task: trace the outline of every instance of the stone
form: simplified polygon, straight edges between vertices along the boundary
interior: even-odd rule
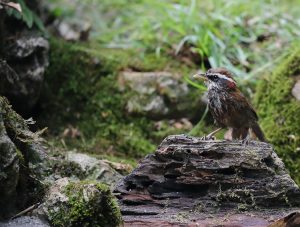
[[[144,115],[150,118],[157,119],[172,118],[176,119],[184,117],[191,118],[195,117],[198,110],[205,106],[205,104],[201,102],[200,98],[193,94],[187,83],[182,80],[179,75],[173,74],[169,72],[121,72],[118,79],[120,90],[129,90],[131,94],[128,99],[126,108],[129,114],[135,114]]]
[[[38,100],[42,85],[45,71],[48,65],[48,57],[49,43],[45,38],[33,35],[23,35],[9,44],[5,50],[6,64],[2,62],[0,65],[0,83],[6,84],[6,86],[0,86],[0,94],[6,96],[10,101],[18,112],[22,113],[26,113],[30,112],[37,102]]]
[[[96,183],[96,182],[87,181],[77,182],[72,182],[67,178],[63,178],[56,181],[49,189],[44,200],[45,201],[38,209],[34,211],[34,214],[46,218],[51,224],[51,226],[119,226],[122,221],[121,214],[115,199],[106,185]]]
[[[218,223],[228,226],[266,226],[275,220],[286,215],[300,207],[300,189],[291,178],[286,170],[282,161],[278,157],[270,144],[256,141],[252,141],[246,146],[240,141],[204,141],[199,138],[182,135],[176,135],[165,138],[154,154],[150,154],[143,159],[135,170],[118,183],[115,191],[117,195],[126,226],[159,225],[169,226],[184,224],[188,226],[208,226]]]
[[[33,216],[23,216],[12,220],[7,221],[2,223],[0,221],[0,226],[3,227],[50,227],[50,225],[45,221],[37,217]]]
[[[95,3],[90,3],[88,8],[84,5],[79,4],[71,0],[61,0],[61,2],[48,2],[46,1],[42,3],[43,7],[45,8],[47,12],[51,12],[63,5],[68,5],[68,12],[72,14],[72,17],[55,17],[54,20],[47,24],[47,30],[55,36],[71,42],[82,41],[88,41],[91,31],[94,26],[91,21],[89,9],[93,9]],[[49,17],[49,15],[46,16]]]
[[[299,102],[300,100],[300,80],[298,80],[295,84],[293,88],[292,89],[292,94]]]
[[[0,87],[0,91],[4,91],[6,89],[8,90],[13,89],[13,85],[18,82],[19,77],[18,76],[16,72],[8,65],[6,61],[0,59],[0,78],[1,82]]]
[[[56,33],[61,37],[67,41],[87,41],[89,37],[89,34],[91,29],[91,25],[90,23],[86,21],[81,21],[83,22],[78,21],[77,23],[69,23],[65,21],[56,21],[56,23],[54,23],[54,25],[56,29]]]
[[[20,38],[15,40],[9,44],[5,51],[6,55],[7,64],[13,68],[15,78],[14,83],[9,83],[9,86],[0,89],[0,94],[4,95],[10,100],[13,105],[15,109],[21,113],[29,113],[35,105],[37,103],[43,83],[45,70],[48,65],[48,56],[49,44],[47,40],[39,36],[25,36],[25,35]],[[10,81],[6,81],[7,84]],[[3,77],[1,76],[1,81]]]
[[[6,55],[9,60],[20,59],[28,58],[29,57],[36,54],[41,62],[47,62],[47,52],[49,49],[49,45],[48,41],[44,38],[40,36],[31,35],[31,34],[29,35],[24,35],[17,39],[12,43],[9,45],[7,51]]]
[[[65,158],[66,162],[71,162],[78,165],[84,177],[81,177],[81,180],[93,180],[101,183],[105,183],[112,186],[113,187],[123,176],[120,174],[114,169],[106,162],[103,160],[101,160],[86,154],[73,152],[67,152]]]
[[[31,203],[41,196],[44,186],[42,182],[44,173],[46,170],[46,152],[38,133],[34,133],[30,131],[25,120],[22,119],[18,114],[14,112],[6,99],[0,96],[0,220],[10,217],[28,206],[32,205]]]
[[[36,22],[34,18],[31,18],[33,24],[38,26],[30,26],[33,28],[29,28],[26,24],[15,17],[1,12],[0,21],[0,57],[0,95],[7,97],[10,101],[16,111],[24,116],[29,115],[37,103],[44,77],[44,72],[48,65],[48,58],[49,44],[42,31],[34,30],[38,27],[42,29]],[[33,0],[24,0],[21,6],[26,6],[38,15],[40,11],[41,1]],[[28,14],[32,16],[31,13]]]
[[[13,209],[15,209],[15,204],[17,196],[17,192],[16,189],[19,181],[20,159],[19,161],[18,151],[16,147],[7,134],[5,126],[3,120],[2,116],[0,114],[0,214],[4,215],[8,212],[12,212]]]

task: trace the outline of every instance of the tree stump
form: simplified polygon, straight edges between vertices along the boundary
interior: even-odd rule
[[[159,226],[175,226],[183,224],[187,226],[217,226],[221,224],[225,226],[266,226],[279,218],[283,217],[300,207],[300,191],[298,187],[288,174],[281,159],[277,156],[270,144],[262,142],[252,141],[246,146],[239,141],[204,141],[197,138],[184,135],[175,135],[166,137],[154,154],[150,154],[143,159],[135,170],[121,181],[115,189],[126,225],[143,226],[151,226],[155,224]]]

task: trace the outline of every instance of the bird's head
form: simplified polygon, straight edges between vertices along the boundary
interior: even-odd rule
[[[195,78],[200,79],[204,79],[206,86],[207,84],[208,89],[215,87],[215,88],[224,89],[234,89],[236,86],[236,81],[234,80],[231,72],[225,68],[212,68],[214,69],[210,69],[205,73],[198,73],[193,76]]]

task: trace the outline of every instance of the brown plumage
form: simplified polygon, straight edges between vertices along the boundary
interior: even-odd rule
[[[232,139],[249,139],[249,129],[251,129],[256,136],[260,141],[265,141],[264,135],[258,123],[258,118],[256,112],[248,101],[238,88],[236,82],[233,78],[232,74],[227,69],[223,68],[217,68],[208,70],[205,74],[196,74],[206,80],[206,84],[208,88],[208,106],[211,113],[214,119],[216,124],[222,128],[228,127],[232,129],[231,134]]]

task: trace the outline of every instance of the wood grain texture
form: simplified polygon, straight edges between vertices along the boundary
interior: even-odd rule
[[[183,224],[190,226],[206,226],[219,221],[225,226],[266,226],[275,220],[299,208],[300,204],[300,189],[290,177],[283,164],[274,151],[271,145],[267,143],[252,141],[246,146],[239,141],[203,141],[198,138],[184,135],[174,135],[166,138],[154,153],[145,157],[134,171],[123,179],[117,186],[115,190],[117,194],[126,225],[143,226],[158,224],[164,226],[175,226]]]

